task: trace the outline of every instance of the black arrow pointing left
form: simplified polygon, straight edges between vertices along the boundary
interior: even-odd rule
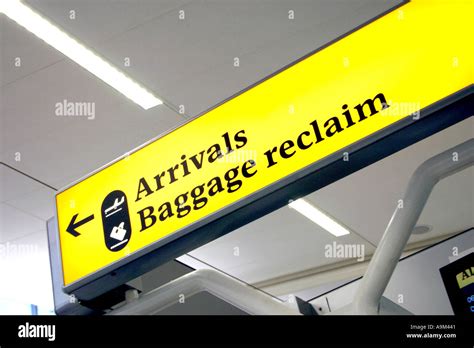
[[[90,221],[94,219],[94,215],[93,214],[83,219],[76,222],[76,220],[78,216],[78,214],[75,214],[72,218],[66,230],[68,232],[75,237],[80,236],[80,232],[79,234],[75,229]]]

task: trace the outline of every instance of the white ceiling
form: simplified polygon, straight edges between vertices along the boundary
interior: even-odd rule
[[[0,14],[0,81],[1,85],[0,114],[0,161],[16,169],[0,165],[0,242],[36,244],[40,251],[34,254],[33,261],[42,271],[28,272],[26,267],[20,268],[30,285],[43,289],[43,294],[50,293],[44,221],[54,214],[54,190],[79,178],[153,137],[176,126],[278,69],[391,7],[396,1],[365,0],[343,1],[185,1],[132,1],[27,0],[29,4],[160,96],[168,104],[144,111],[10,20]],[[282,278],[291,279],[341,265],[341,261],[322,257],[322,248],[334,238],[292,210],[283,208],[191,253],[195,257],[249,282],[256,283],[275,282]],[[473,136],[472,118],[310,195],[308,199],[357,232],[337,239],[339,243],[356,243],[365,245],[366,254],[372,253],[412,172],[422,160]],[[419,222],[435,227],[429,235],[411,237],[414,242],[460,231],[473,225],[473,169],[441,182],[433,194]],[[96,102],[96,117],[93,121],[82,118],[62,118],[54,115],[54,104],[63,100]],[[11,281],[0,296],[15,297],[18,284]],[[186,106],[186,117],[173,111],[180,103]],[[26,259],[12,257],[1,262],[24,264]],[[21,57],[22,67],[13,66],[14,57]],[[295,20],[287,20],[289,9],[295,10]],[[233,57],[240,57],[240,68],[233,67]],[[131,59],[131,67],[123,67],[124,56]],[[185,10],[185,21],[178,20],[179,10]],[[69,10],[76,10],[76,20],[69,19]],[[44,275],[41,282],[29,276]],[[239,247],[240,256],[234,256],[234,247]]]

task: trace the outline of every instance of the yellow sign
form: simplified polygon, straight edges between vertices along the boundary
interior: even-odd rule
[[[416,118],[419,110],[473,83],[473,53],[471,21],[473,10],[471,1],[430,1],[411,1],[346,37],[321,50],[166,135],[148,144],[96,173],[58,193],[56,199],[64,282],[68,286],[198,221],[313,163],[381,130],[406,117]]]
[[[459,288],[462,288],[469,285],[474,283],[474,267],[471,267],[456,275],[456,277]]]

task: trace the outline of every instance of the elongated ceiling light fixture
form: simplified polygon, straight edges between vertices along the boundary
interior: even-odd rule
[[[290,208],[294,209],[307,218],[327,231],[337,237],[349,234],[351,232],[329,216],[318,209],[303,199],[298,199],[293,201],[288,204]]]
[[[146,110],[163,103],[162,101],[102,58],[97,55],[78,41],[70,36],[36,12],[18,0],[0,0],[0,13],[3,13],[11,19],[32,33],[100,79]]]

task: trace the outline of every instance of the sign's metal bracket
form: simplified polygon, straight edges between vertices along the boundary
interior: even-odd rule
[[[397,207],[374,254],[356,293],[352,307],[352,314],[378,314],[380,301],[409,238],[434,186],[442,179],[474,165],[474,139],[470,139],[427,160],[418,167],[411,178],[402,201],[403,207]]]

